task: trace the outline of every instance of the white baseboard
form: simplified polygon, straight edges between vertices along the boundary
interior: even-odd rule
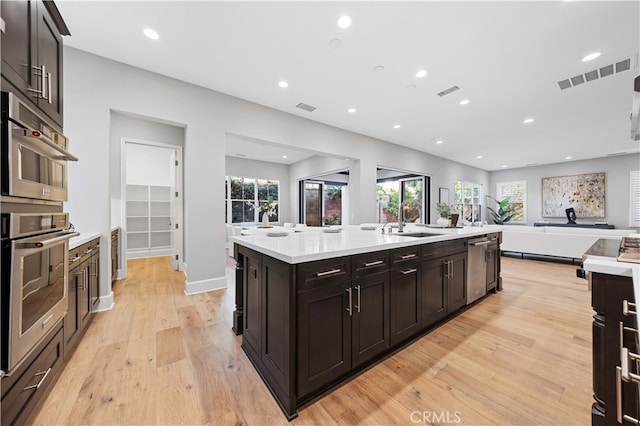
[[[94,310],[93,312],[100,312],[107,311],[113,309],[113,308],[115,304],[114,299],[114,294],[112,290],[108,295],[99,297],[99,301],[97,306]]]
[[[216,278],[190,282],[185,279],[185,295],[192,295],[209,291],[223,289],[227,288],[227,281],[226,277]]]

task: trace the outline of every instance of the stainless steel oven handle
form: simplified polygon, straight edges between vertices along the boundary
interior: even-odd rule
[[[80,235],[77,231],[73,233],[68,233],[61,236],[48,239],[40,241],[33,241],[21,243],[16,241],[16,248],[22,249],[37,248],[44,248],[49,247],[58,243]]]
[[[59,159],[70,161],[78,161],[78,158],[67,151],[58,145],[54,142],[48,137],[37,130],[29,128],[14,122],[16,126],[14,129],[20,131],[20,136],[25,138],[36,139],[42,142],[59,152],[61,155]]]

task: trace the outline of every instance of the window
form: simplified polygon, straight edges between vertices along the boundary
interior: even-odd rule
[[[404,221],[411,223],[428,223],[429,218],[425,216],[425,211],[424,207],[426,194],[424,188],[429,186],[429,176],[420,176],[412,175],[409,177],[402,177],[378,179],[376,187],[377,207],[377,223],[397,222],[400,203],[404,203],[403,211]]]
[[[630,171],[630,210],[629,227],[640,227],[640,171]]]
[[[482,185],[480,184],[464,181],[455,180],[454,183],[454,203],[452,207],[452,211],[461,215],[461,219],[471,222],[483,221],[481,213],[482,207]]]
[[[272,202],[276,202],[275,213],[268,217],[270,221],[277,222],[279,214],[278,207],[279,181],[275,180],[258,179],[252,178],[228,176],[225,183],[225,193],[226,223],[256,223],[261,221],[264,213],[255,207],[262,206]]]
[[[526,188],[526,181],[516,181],[510,182],[496,183],[496,200],[500,201],[508,198],[508,210],[514,215],[510,220],[511,223],[526,223],[526,199],[527,195]]]
[[[340,225],[343,223],[343,194],[347,187],[347,184],[342,182],[332,182],[316,180],[300,180],[301,206],[301,222],[309,226]]]

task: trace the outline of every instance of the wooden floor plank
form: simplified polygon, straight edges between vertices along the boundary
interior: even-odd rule
[[[591,307],[586,281],[575,277],[575,266],[502,257],[503,292],[488,297],[354,379],[301,410],[293,423],[302,425],[403,424],[444,424],[446,419],[468,425],[590,424],[591,397]],[[191,296],[184,296],[184,274],[173,271],[168,258],[151,258],[128,261],[128,278],[114,284],[115,309],[97,315],[47,400],[29,422],[42,425],[85,424],[228,424],[284,425],[288,422],[240,347],[241,338],[231,332],[235,273],[231,259],[226,270],[230,288]]]

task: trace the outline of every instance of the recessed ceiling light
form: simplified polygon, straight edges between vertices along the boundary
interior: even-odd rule
[[[565,160],[569,160],[573,158],[572,156],[567,156],[566,155]]]
[[[467,105],[470,101],[467,99],[460,101],[460,105]]]
[[[416,73],[416,77],[421,78],[426,76],[427,75],[427,71],[425,70],[420,70]]]
[[[352,21],[351,17],[347,15],[343,15],[338,19],[337,24],[340,28],[347,28],[351,25]]]
[[[411,90],[416,89],[416,85],[414,84],[409,84],[411,85],[407,85],[406,88],[407,89]]]
[[[385,67],[381,65],[380,65],[373,67],[373,72],[380,72],[385,70]]]
[[[528,118],[524,120],[523,123],[526,124],[532,123],[534,120],[534,118]]]
[[[397,129],[401,127],[399,124],[397,124],[392,127],[395,129]]]
[[[508,166],[506,165],[502,165],[501,168],[505,168]]]
[[[439,140],[435,142],[437,143],[435,144],[441,144],[445,141],[441,140]]]
[[[355,114],[356,110],[355,108],[352,108],[348,109],[348,112],[353,114],[354,112]]]
[[[602,54],[599,52],[594,52],[582,58],[583,63],[584,62],[587,62],[595,59],[599,57]]]
[[[282,155],[282,158],[285,159],[287,158],[287,155]]]
[[[145,36],[146,36],[150,39],[154,40],[158,40],[159,38],[159,36],[157,32],[152,29],[148,28],[147,27],[144,31]]]
[[[340,48],[342,44],[342,40],[338,39],[333,39],[329,41],[330,48],[331,47],[335,49]]]
[[[278,83],[279,87],[283,88],[287,88],[288,87],[288,83],[287,82],[283,80]]]
[[[483,157],[482,155],[479,155],[475,158],[480,159],[484,158]]]

